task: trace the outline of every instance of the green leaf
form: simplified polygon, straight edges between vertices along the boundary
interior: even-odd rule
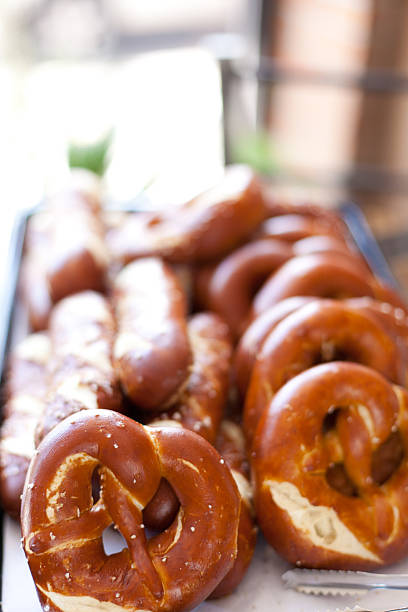
[[[82,168],[87,169],[102,177],[109,163],[109,156],[111,144],[113,136],[113,130],[111,130],[102,138],[94,143],[84,144],[69,143],[68,150],[68,160],[70,168]]]
[[[249,165],[262,174],[268,175],[277,173],[280,167],[279,160],[279,156],[274,142],[270,134],[266,132],[256,132],[242,136],[236,141],[232,148],[232,155],[234,163],[244,163]]]

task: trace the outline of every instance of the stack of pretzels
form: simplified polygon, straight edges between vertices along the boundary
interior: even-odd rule
[[[0,497],[7,512],[21,519],[24,548],[43,610],[57,612],[90,610],[172,612],[192,609],[206,598],[226,596],[239,585],[253,557],[258,523],[269,543],[290,562],[302,567],[368,569],[392,563],[408,553],[408,310],[401,297],[374,276],[352,242],[341,219],[329,210],[307,205],[291,205],[273,201],[250,168],[228,167],[220,184],[183,205],[158,213],[108,214],[93,183],[76,180],[33,219],[28,231],[21,280],[21,294],[33,331],[11,354],[0,443]],[[127,542],[121,553],[106,554],[103,533],[113,524]]]

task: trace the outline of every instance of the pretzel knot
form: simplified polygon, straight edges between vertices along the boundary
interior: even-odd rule
[[[60,611],[105,610],[110,612],[150,610],[171,611],[192,609],[211,593],[233,565],[237,552],[237,537],[240,508],[240,497],[230,472],[216,451],[201,437],[187,430],[175,428],[148,428],[112,411],[91,410],[73,415],[60,424],[46,437],[31,465],[23,497],[22,522],[24,548],[44,610]],[[173,523],[167,530],[147,540],[142,522],[142,511],[157,490],[162,477],[168,480],[180,500],[180,509]],[[128,546],[116,554],[107,555],[103,549],[102,532],[113,523],[118,527]],[[100,487],[99,499],[93,499],[92,481],[96,473],[99,477]]]
[[[400,387],[393,386],[374,370],[360,365],[335,362],[314,367],[292,379],[276,395],[260,421],[255,435],[253,451],[253,468],[255,479],[255,499],[260,525],[266,537],[282,556],[298,565],[320,568],[351,569],[367,569],[395,562],[408,553],[408,393]]]

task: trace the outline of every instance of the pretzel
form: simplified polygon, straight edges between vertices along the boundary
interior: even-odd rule
[[[359,259],[360,265],[363,261],[359,254],[345,242],[337,237],[321,235],[314,235],[299,240],[293,243],[293,250],[295,255],[298,256],[316,253],[337,253],[343,255],[353,255]]]
[[[250,442],[259,419],[275,393],[290,379],[294,376],[318,363],[336,360],[346,360],[364,364],[380,372],[391,381],[405,385],[407,381],[407,364],[406,353],[400,350],[393,338],[386,331],[376,318],[367,313],[360,312],[344,303],[331,300],[317,300],[292,313],[280,322],[266,339],[253,369],[244,409],[244,428]]]
[[[46,329],[49,317],[53,304],[47,280],[46,269],[46,262],[48,246],[48,237],[49,219],[46,213],[37,213],[31,218],[26,231],[25,254],[22,264],[20,278],[20,291],[22,299],[26,306],[31,330],[38,331]]]
[[[387,302],[383,302],[369,298],[356,298],[347,300],[347,304],[360,311],[369,313],[377,318],[385,328],[388,333],[392,336],[402,351],[408,352],[408,314],[404,309],[393,305]]]
[[[397,306],[402,307],[401,300],[395,293],[383,285],[369,273],[363,264],[359,264],[356,258],[337,254],[323,253],[295,257],[282,266],[262,287],[255,297],[252,309],[252,319],[256,317],[277,302],[292,296],[309,296],[339,298],[361,297],[366,296],[376,298],[382,301],[389,301]]]
[[[238,343],[234,358],[234,377],[239,391],[242,398],[244,398],[248,388],[253,367],[256,359],[266,338],[281,321],[287,316],[301,307],[316,299],[312,297],[293,297],[283,300],[267,310],[254,320],[247,328]]]
[[[279,241],[258,240],[247,244],[233,252],[218,264],[210,274],[206,268],[201,274],[205,274],[203,279],[198,278],[197,282],[201,300],[205,300],[205,306],[216,312],[225,319],[235,337],[239,337],[245,328],[250,311],[253,297],[260,284],[269,277],[271,273],[291,258],[293,254],[291,246]],[[206,283],[207,287],[203,288]]]
[[[210,313],[200,313],[193,316],[188,323],[188,332],[193,354],[193,363],[188,381],[178,400],[171,410],[160,414],[152,419],[147,418],[147,423],[152,426],[161,425],[181,426],[196,432],[212,444],[214,444],[228,398],[232,349],[228,327],[217,315]],[[179,508],[178,500],[168,483],[163,480],[157,492],[143,512],[145,525],[156,530],[163,529],[170,525]]]
[[[222,456],[235,479],[242,498],[240,518],[238,533],[238,551],[236,560],[232,568],[211,594],[210,599],[226,596],[235,590],[242,580],[250,564],[255,548],[257,532],[254,521],[253,503],[252,499],[253,495],[252,488],[248,480],[248,466],[246,458],[245,439],[241,427],[232,421],[224,420],[221,424],[217,437],[216,448]]]
[[[117,377],[113,368],[111,356],[115,330],[115,325],[111,311],[107,301],[102,295],[88,291],[66,298],[56,305],[52,312],[49,331],[51,343],[51,356],[49,364],[49,389],[43,415],[37,428],[36,437],[37,445],[54,426],[73,412],[95,408],[114,409],[118,410],[121,406],[121,396]]]
[[[376,300],[381,302],[390,304],[394,308],[404,312],[407,317],[408,315],[408,307],[407,302],[403,299],[398,291],[377,280],[377,282],[374,282],[374,293]]]
[[[104,242],[104,228],[100,218],[89,205],[88,201],[76,194],[67,193],[60,197],[50,213],[49,238],[46,271],[51,297],[54,303],[71,294],[87,290],[103,291],[105,284],[105,278],[108,262],[108,254]]]
[[[288,298],[279,302],[264,312],[250,324],[242,336],[236,350],[234,362],[235,381],[240,391],[241,397],[245,397],[254,363],[263,343],[267,337],[280,321],[296,310],[317,298],[311,297],[298,297]],[[357,310],[376,317],[399,346],[400,350],[404,351],[408,350],[408,316],[402,308],[393,306],[387,302],[382,302],[369,297],[345,299],[345,304]]]
[[[405,389],[393,386],[374,370],[357,364],[332,363],[317,366],[295,377],[279,391],[263,415],[254,440],[252,465],[255,484],[255,501],[259,523],[269,543],[288,561],[299,566],[319,568],[365,570],[396,562],[408,553],[408,396]]]
[[[35,449],[34,442],[34,433],[44,407],[44,400],[47,387],[47,363],[50,351],[49,338],[44,334],[32,334],[19,343],[12,352],[9,367],[7,383],[8,400],[3,409],[3,420],[0,436],[0,495],[1,503],[6,512],[15,518],[19,518],[21,497],[28,466]]]
[[[317,206],[309,205],[288,205],[278,206],[274,204],[271,210],[271,216],[262,224],[257,233],[258,237],[271,238],[291,242],[295,242],[313,236],[331,236],[347,244],[348,233],[346,228],[340,217],[331,211]]]
[[[190,364],[192,359],[186,324],[186,300],[175,275],[169,267],[157,258],[145,258],[127,265],[115,279],[113,287],[113,299],[118,325],[118,332],[114,346],[114,364],[124,391],[139,408],[146,410],[163,410],[176,400],[188,378]]]
[[[178,208],[174,208],[158,213],[139,213],[128,216],[120,226],[109,231],[107,235],[107,240],[113,258],[125,263],[144,256],[160,256],[172,263],[206,262],[223,256],[245,240],[268,215],[259,180],[249,168],[244,166],[229,166],[219,184]]]
[[[228,398],[230,379],[230,372],[232,353],[232,346],[228,327],[220,317],[212,313],[200,313],[193,316],[188,323],[188,332],[193,354],[193,361],[190,374],[186,385],[177,401],[171,409],[155,417],[149,424],[154,424],[166,420],[173,420],[180,423],[184,427],[201,435],[213,445],[215,442],[217,433]]]
[[[99,291],[104,290],[108,259],[108,253],[104,244],[104,228],[101,218],[100,201],[95,184],[89,184],[91,180],[87,174],[75,172],[70,178],[70,184],[61,192],[50,198],[44,211],[33,216],[29,223],[26,240],[26,251],[21,280],[23,298],[28,308],[30,323],[34,330],[46,328],[52,304],[71,294],[89,289]]]
[[[240,503],[238,491],[230,472],[216,451],[201,437],[185,429],[169,428],[148,428],[112,411],[88,411],[72,415],[52,431],[42,444],[30,467],[23,496],[22,515],[23,545],[43,609],[54,612],[86,609],[172,611],[191,610],[210,594],[230,569],[237,555],[237,537]],[[170,528],[147,541],[142,524],[142,511],[157,489],[162,476],[172,484],[181,504],[180,511]],[[107,556],[103,548],[102,533],[112,523],[116,524],[128,547],[116,554]],[[91,492],[92,475],[95,471],[100,475],[100,495],[96,504]]]

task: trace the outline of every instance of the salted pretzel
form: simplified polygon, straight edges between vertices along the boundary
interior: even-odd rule
[[[193,360],[188,380],[179,398],[171,409],[155,417],[150,423],[159,423],[164,420],[173,420],[185,427],[201,435],[211,443],[215,443],[217,433],[228,398],[230,379],[230,372],[232,353],[232,345],[229,331],[227,325],[218,315],[211,313],[199,313],[191,317],[188,323],[188,333],[193,355]]]
[[[173,263],[207,262],[223,256],[245,240],[268,215],[260,183],[251,169],[244,166],[229,166],[219,184],[179,207],[175,207],[159,213],[140,213],[128,215],[122,224],[108,232],[107,239],[113,258],[125,263],[144,256],[159,256]]]
[[[394,337],[395,341],[403,351],[408,349],[408,315],[405,309],[393,305],[389,303],[369,298],[355,298],[347,300],[347,304],[360,311],[368,312],[380,321],[390,335]]]
[[[108,253],[104,243],[104,228],[100,218],[85,205],[83,199],[68,197],[52,214],[47,270],[47,278],[52,299],[56,302],[67,295],[86,290],[103,291],[105,284],[105,278],[108,262]]]
[[[288,298],[279,302],[264,312],[249,325],[242,336],[235,352],[234,365],[235,381],[242,397],[245,397],[253,367],[256,359],[266,338],[283,319],[296,310],[316,299],[310,296]],[[392,335],[400,350],[406,352],[408,348],[408,316],[402,308],[372,298],[364,297],[345,300],[345,304],[360,312],[364,312],[376,317],[390,335]]]
[[[277,325],[263,343],[262,348],[253,368],[244,408],[244,428],[250,442],[259,419],[276,392],[290,379],[297,374],[319,363],[338,360],[361,363],[373,368],[395,383],[406,385],[407,381],[408,365],[406,352],[400,350],[394,339],[385,329],[378,319],[367,312],[358,311],[345,303],[332,300],[316,300],[293,312]]]
[[[404,388],[393,386],[375,370],[356,364],[335,362],[317,366],[295,377],[278,392],[263,415],[256,432],[253,449],[252,465],[255,484],[255,500],[258,520],[267,540],[284,558],[296,565],[318,568],[365,570],[396,562],[408,553],[408,394]]]
[[[252,371],[257,357],[266,338],[281,321],[287,316],[301,307],[317,299],[312,297],[292,297],[281,301],[272,307],[268,309],[253,321],[247,328],[241,337],[236,349],[234,357],[234,379],[242,398],[244,398],[248,388]]]
[[[334,298],[346,298],[366,296],[389,302],[399,307],[404,307],[402,300],[395,292],[381,284],[356,258],[338,254],[322,253],[295,257],[282,266],[262,287],[254,298],[252,310],[252,318],[255,318],[270,307],[282,300],[294,296],[310,296]]]
[[[42,417],[37,427],[36,438],[37,445],[54,426],[73,412],[98,408],[121,410],[122,403],[118,380],[112,364],[112,349],[115,332],[115,324],[110,307],[106,299],[98,293],[88,291],[64,299],[56,305],[51,314],[49,332],[51,344],[51,354],[49,362],[48,392]]]
[[[252,488],[248,480],[249,470],[246,455],[245,440],[242,428],[235,422],[228,420],[223,420],[218,431],[215,447],[230,470],[238,488],[241,498],[241,506],[239,519],[237,556],[233,566],[209,597],[213,599],[228,595],[236,589],[242,580],[250,564],[255,549],[257,530],[255,526],[252,496]],[[145,525],[156,530],[161,530],[169,526],[176,515],[180,505],[177,497],[167,481],[162,480],[156,493],[143,512],[143,520]],[[174,427],[182,427],[179,422],[163,421],[163,425]],[[156,422],[154,426],[160,426],[160,422]]]
[[[29,223],[26,240],[26,250],[22,273],[22,295],[28,307],[30,322],[34,330],[45,329],[52,304],[69,295],[86,290],[102,291],[105,286],[105,279],[108,263],[108,252],[104,243],[104,227],[101,216],[100,201],[95,179],[91,180],[87,174],[76,172],[70,178],[70,183],[59,193],[49,199],[43,212],[35,214]]]
[[[216,312],[225,319],[235,337],[239,337],[245,328],[250,311],[253,297],[261,284],[276,270],[293,256],[293,250],[291,246],[275,240],[258,240],[244,245],[229,255],[209,272],[207,268],[198,273],[197,283],[199,294],[199,300],[204,301],[204,306]]]
[[[7,386],[8,399],[3,408],[3,421],[0,434],[0,497],[2,506],[13,518],[18,518],[20,513],[21,496],[28,467],[35,449],[34,440],[35,430],[43,412],[45,396],[47,388],[47,363],[50,353],[50,343],[46,334],[37,333],[27,337],[16,346],[11,355],[8,371]]]
[[[46,329],[49,317],[53,304],[47,279],[46,266],[48,243],[49,218],[46,213],[37,213],[31,219],[27,227],[25,245],[25,253],[22,264],[20,276],[20,291],[22,299],[27,309],[30,326],[32,330],[37,331]]]
[[[179,398],[170,411],[163,412],[153,418],[151,414],[142,417],[142,421],[153,426],[160,425],[182,426],[201,435],[212,444],[214,444],[227,402],[230,383],[230,372],[232,353],[232,346],[228,327],[217,315],[210,313],[200,313],[193,316],[188,323],[188,332],[193,354],[193,361],[190,374],[186,385]],[[179,507],[179,503],[169,484],[163,481],[155,495],[143,511],[144,522],[147,526],[156,530],[166,528],[172,521]]]
[[[237,554],[237,537],[240,507],[240,497],[230,471],[213,447],[200,436],[183,428],[148,428],[112,411],[88,411],[72,415],[52,431],[42,444],[30,467],[23,496],[22,513],[23,545],[43,609],[58,612],[69,610],[84,611],[93,608],[128,612],[144,610],[173,612],[192,609],[209,595],[232,567]],[[168,480],[176,492],[181,504],[177,517],[168,529],[147,541],[142,520],[142,511],[154,494],[163,476]],[[128,546],[120,552],[109,556],[105,554],[102,538],[103,530],[115,523]],[[96,472],[101,483],[97,502],[92,495],[92,477]]]
[[[211,594],[210,599],[226,596],[235,590],[242,580],[252,559],[256,543],[257,529],[254,522],[253,499],[252,487],[248,480],[249,472],[246,454],[244,434],[241,427],[233,421],[225,419],[221,424],[215,446],[224,459],[236,482],[242,499],[238,535],[238,551],[236,560],[232,568]]]
[[[114,346],[114,364],[124,391],[139,408],[145,410],[162,410],[176,401],[187,381],[192,358],[186,323],[186,300],[176,276],[166,264],[157,258],[143,258],[125,266],[117,276],[113,285],[113,300],[118,326],[118,331]]]

